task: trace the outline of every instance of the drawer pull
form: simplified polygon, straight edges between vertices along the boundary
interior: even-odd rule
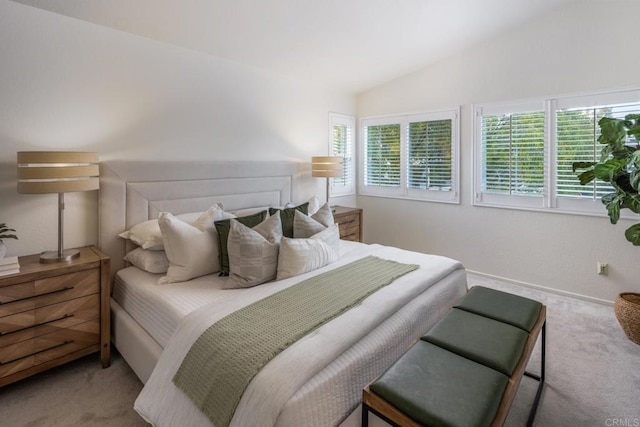
[[[9,361],[5,362],[0,362],[0,366],[6,365],[26,358],[45,352],[50,350],[55,349],[74,342],[73,340],[67,340],[62,343],[53,346],[33,353],[13,359]]]
[[[44,325],[61,320],[75,316],[72,314],[64,314],[66,315],[60,317],[43,322],[39,323],[29,326],[18,329],[12,330],[13,331],[4,332],[0,331],[0,336],[4,336],[8,335],[33,328],[43,325]]]
[[[67,291],[75,288],[72,286],[70,287],[65,287],[61,289],[44,293],[27,297],[22,298],[6,302],[4,302],[0,301],[0,305],[17,302],[34,298],[53,294]]]

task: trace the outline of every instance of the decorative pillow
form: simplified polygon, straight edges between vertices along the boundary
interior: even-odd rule
[[[293,226],[293,238],[308,238],[317,233],[324,230],[333,224],[334,221],[331,209],[326,202],[314,215],[310,216],[305,215],[298,211],[295,212]]]
[[[225,219],[220,221],[215,221],[215,228],[218,234],[218,244],[219,246],[218,253],[221,275],[228,275],[229,271],[229,260],[227,248],[227,243],[231,219]],[[264,221],[267,216],[267,211],[263,211],[256,214],[243,217],[236,218],[241,224],[251,228],[254,227]]]
[[[170,214],[164,212],[160,214],[158,221],[162,234],[166,254],[170,264],[166,275],[157,282],[161,284],[185,281],[195,277],[213,273],[220,270],[218,255],[218,237],[213,224],[216,219],[221,219],[226,215],[220,208],[215,207],[202,214],[203,218],[198,218],[198,223],[211,225],[207,228],[201,228],[187,223]]]
[[[312,215],[316,213],[320,207],[319,200],[318,196],[316,195],[312,197],[311,197],[308,202],[309,203],[308,208],[308,215]]]
[[[314,235],[307,239],[291,239],[283,237],[280,244],[277,273],[277,280],[281,280],[311,271],[315,270],[336,261],[339,255],[339,230],[337,225],[333,224],[332,226]]]
[[[164,250],[162,235],[157,219],[153,219],[136,224],[126,231],[118,235],[119,237],[130,240],[144,249],[155,250]],[[194,212],[176,215],[174,216],[185,222],[193,225],[204,212]],[[222,203],[218,202],[212,208],[222,211]]]
[[[165,251],[153,250],[147,250],[140,247],[128,252],[123,259],[140,269],[152,273],[166,273],[169,267],[169,261],[166,255]]]
[[[282,224],[282,228],[283,236],[291,238],[293,237],[293,224],[295,211],[298,210],[306,215],[308,213],[308,209],[309,201],[300,205],[294,207],[282,209],[276,208],[269,208],[269,215],[274,215],[278,210],[280,213]]]
[[[230,274],[228,287],[242,288],[251,287],[275,279],[277,274],[279,244],[282,237],[281,220],[277,211],[276,214],[270,217],[252,229],[235,220],[231,220],[228,238],[228,250],[230,266]]]
[[[262,207],[246,208],[233,211],[230,212],[234,214],[238,217],[243,217],[253,215],[264,211],[268,211],[269,207],[270,206],[266,206]]]

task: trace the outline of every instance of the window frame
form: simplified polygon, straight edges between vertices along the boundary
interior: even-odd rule
[[[357,162],[356,153],[356,118],[353,116],[329,112],[328,143],[328,151],[330,156],[341,156],[344,160],[344,166],[345,175],[349,181],[349,185],[345,186],[334,186],[334,178],[330,178],[329,191],[329,197],[338,197],[356,195],[356,166]],[[338,154],[334,151],[333,130],[336,125],[341,125],[351,127],[350,156],[349,158],[343,155]]]
[[[460,204],[460,170],[459,166],[460,146],[460,107],[420,112],[364,117],[359,119],[358,151],[359,155],[358,194],[364,196],[404,199],[455,204]],[[439,120],[451,120],[451,190],[441,190],[408,188],[408,159],[409,143],[407,135],[408,124],[412,123]],[[366,171],[366,149],[367,127],[378,125],[393,125],[394,123],[400,125],[400,186],[386,188],[366,185],[365,175]]]
[[[544,207],[544,192],[548,185],[546,167],[543,174],[543,196],[533,196],[513,194],[502,194],[482,191],[483,179],[482,121],[483,115],[493,115],[521,113],[543,111],[545,115],[544,128],[545,142],[548,135],[548,124],[545,106],[542,100],[531,100],[518,102],[474,105],[474,183],[473,204],[476,206],[507,207],[529,209],[540,209]],[[546,165],[549,154],[546,143],[543,150],[544,164]]]
[[[474,164],[472,205],[477,206],[540,211],[593,216],[607,216],[607,211],[600,199],[588,199],[558,196],[556,186],[558,178],[557,173],[557,160],[558,142],[556,131],[556,124],[557,112],[568,109],[591,108],[633,102],[640,103],[640,88],[635,88],[592,92],[508,102],[479,104],[473,106],[474,122],[473,145]],[[544,125],[544,179],[543,194],[539,197],[491,194],[482,191],[482,114],[488,111],[494,114],[502,114],[507,113],[509,109],[525,106],[530,106],[535,104],[542,105],[545,116]],[[630,214],[623,212],[620,218],[633,218]],[[530,197],[536,201],[525,200]],[[576,173],[576,184],[578,179]]]

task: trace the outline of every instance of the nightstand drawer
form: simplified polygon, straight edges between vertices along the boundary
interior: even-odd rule
[[[349,215],[345,215],[339,219],[338,225],[339,223],[340,238],[344,240],[360,241],[360,214],[351,214]]]
[[[34,340],[28,340],[3,348],[0,352],[0,378],[31,367],[35,365],[34,346]]]
[[[333,211],[334,221],[339,225],[340,238],[343,240],[347,240],[361,242],[362,240],[362,209],[345,207],[339,206],[335,206]]]
[[[99,270],[93,269],[43,279],[0,288],[0,317],[6,316],[63,301],[87,295],[98,293],[100,289]]]
[[[350,214],[341,216],[338,220],[338,222],[341,227],[358,226],[359,226],[360,220],[360,215],[357,213],[353,213],[355,214]]]
[[[341,226],[340,231],[340,239],[344,240],[360,242],[361,238],[360,234],[359,233],[359,227],[354,227],[344,228],[344,230]]]
[[[43,363],[81,349],[95,345],[98,346],[100,342],[100,323],[98,319],[75,325],[67,329],[63,329],[35,338],[35,364]]]
[[[91,321],[75,325],[69,328],[60,330],[2,348],[0,352],[0,378],[79,350],[92,346],[98,346],[100,339],[100,325],[99,318]]]
[[[61,328],[67,328],[99,317],[100,298],[98,294],[79,298],[0,318],[0,348],[18,342],[26,340],[55,331]]]

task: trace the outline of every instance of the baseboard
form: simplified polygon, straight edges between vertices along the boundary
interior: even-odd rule
[[[614,306],[614,302],[608,300],[597,298],[575,293],[552,288],[530,283],[524,282],[503,277],[484,273],[472,270],[467,270],[467,273],[483,277],[507,282],[511,284],[517,285],[560,295],[596,303],[610,306]]]

